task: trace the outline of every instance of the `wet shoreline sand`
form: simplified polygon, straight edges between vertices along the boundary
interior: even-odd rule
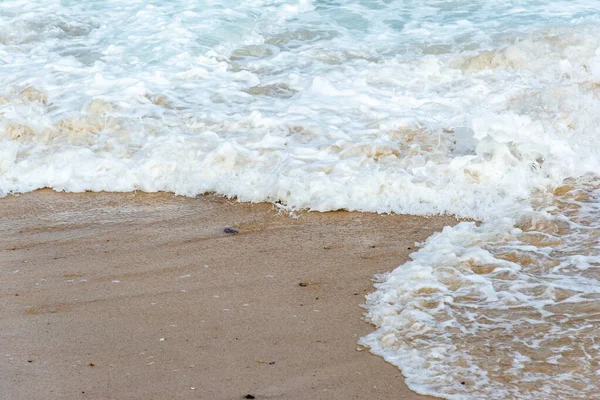
[[[374,329],[362,319],[364,295],[373,290],[372,275],[389,271],[405,261],[417,243],[456,220],[450,217],[429,218],[345,212],[302,213],[295,219],[267,204],[240,204],[217,196],[186,198],[164,193],[97,193],[67,194],[44,190],[0,199],[0,298],[0,346],[3,350],[0,366],[0,393],[7,398],[64,399],[240,399],[249,394],[258,399],[427,399],[406,389],[400,371],[357,345],[358,338]],[[237,233],[225,233],[224,228],[236,229]]]

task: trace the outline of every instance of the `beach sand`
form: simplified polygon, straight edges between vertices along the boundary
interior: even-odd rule
[[[0,349],[0,398],[14,399],[240,399],[249,394],[259,399],[427,399],[406,389],[400,371],[357,345],[358,338],[374,329],[362,319],[364,296],[373,290],[373,275],[391,270],[407,260],[416,243],[457,220],[450,217],[428,218],[346,212],[300,213],[295,219],[267,204],[242,204],[215,196],[188,198],[162,193],[97,193],[67,194],[46,190],[0,199]],[[240,231],[230,235],[223,231],[228,227]]]

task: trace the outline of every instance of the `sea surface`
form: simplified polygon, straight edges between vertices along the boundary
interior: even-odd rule
[[[283,209],[339,210],[426,215],[451,214],[470,220],[431,236],[406,264],[377,279],[376,291],[367,298],[367,317],[378,328],[360,342],[401,369],[411,390],[450,399],[600,399],[600,0],[204,0],[4,0],[0,2],[0,196],[48,187],[60,191],[167,191],[189,196],[212,192],[246,201],[278,203]]]

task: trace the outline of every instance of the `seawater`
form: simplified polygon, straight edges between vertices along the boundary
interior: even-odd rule
[[[600,0],[469,0],[286,0],[207,1],[145,0],[5,0],[0,3],[0,196],[47,187],[62,191],[166,191],[192,196],[211,191],[246,201],[279,202],[289,209],[338,210],[426,215],[451,214],[478,222],[463,222],[429,238],[409,262],[380,277],[374,293],[367,298],[367,317],[378,329],[360,342],[401,369],[411,390],[451,399],[514,399],[600,398],[600,165]]]

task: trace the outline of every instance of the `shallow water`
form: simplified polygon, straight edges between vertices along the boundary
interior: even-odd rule
[[[535,211],[502,231],[498,225],[465,223],[432,236],[420,251],[412,256],[413,260],[381,279],[377,291],[369,296],[369,318],[381,328],[361,341],[402,369],[411,387],[421,392],[451,398],[533,398],[537,399],[578,398],[584,399],[599,398],[597,382],[600,376],[600,346],[597,342],[597,333],[600,326],[600,205],[600,179],[585,177],[575,180],[571,179],[553,191],[534,195]]]
[[[320,211],[342,209],[427,215],[446,213],[479,220],[482,224],[463,223],[430,238],[409,262],[383,278],[368,300],[368,317],[379,329],[362,341],[402,370],[412,390],[450,398],[593,398],[598,391],[598,351],[593,334],[598,320],[598,208],[600,160],[600,2],[591,0],[555,1],[248,0],[244,1],[81,1],[17,0],[0,2],[0,195],[45,187],[69,191],[168,191],[191,196],[212,191],[246,201],[276,201],[291,209],[307,208]]]

